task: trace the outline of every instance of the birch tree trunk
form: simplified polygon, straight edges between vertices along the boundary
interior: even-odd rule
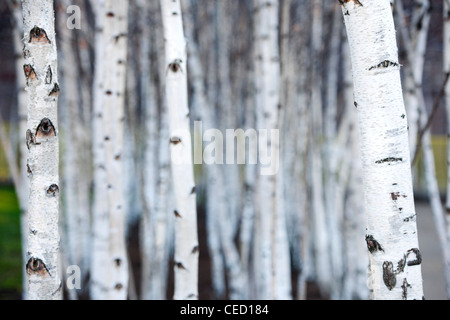
[[[260,259],[254,266],[256,290],[260,299],[287,299],[291,296],[290,279],[288,284],[283,276],[290,273],[290,259],[284,254],[288,251],[284,213],[280,208],[279,198],[277,195],[280,191],[276,184],[282,183],[279,179],[279,171],[264,173],[264,168],[260,165],[260,170],[257,180],[257,191],[259,195],[259,201],[255,200],[256,204],[255,213],[255,237],[254,242],[256,258]],[[280,62],[278,40],[278,30],[279,26],[278,19],[279,7],[277,1],[256,1],[255,44],[257,61],[255,66],[257,81],[257,96],[256,100],[257,116],[257,128],[267,130],[268,144],[272,151],[271,160],[279,170],[279,137],[273,137],[271,131],[279,128],[280,80]]]
[[[116,300],[127,298],[128,288],[128,263],[125,240],[125,199],[123,162],[124,128],[125,116],[124,111],[127,51],[128,27],[128,0],[106,0],[106,16],[104,31],[106,56],[102,62],[105,69],[104,76],[104,112],[103,116],[104,126],[105,154],[105,164],[107,176],[107,191],[108,211],[110,216],[109,227],[109,260],[107,266],[110,278],[108,285],[108,298]]]
[[[93,105],[96,110],[94,121],[94,134],[100,134],[101,139],[94,143],[94,158],[97,154],[96,168],[99,180],[94,181],[98,186],[96,197],[98,207],[94,217],[94,238],[98,241],[95,253],[92,258],[93,288],[91,292],[93,299],[105,299],[122,300],[127,298],[128,286],[128,261],[125,240],[125,193],[123,179],[123,164],[124,126],[125,117],[124,109],[127,51],[128,1],[105,0],[104,5],[100,3],[97,11],[102,27],[102,33],[98,40],[100,46],[97,64],[97,86],[95,94],[99,100]]]
[[[28,129],[26,133],[27,143],[29,150],[27,166],[30,180],[28,208],[27,253],[27,262],[26,266],[28,283],[27,299],[34,300],[59,300],[62,296],[62,290],[61,273],[59,261],[60,246],[59,225],[59,172],[58,168],[59,160],[58,131],[57,100],[59,89],[57,74],[57,57],[53,0],[35,1],[23,0],[24,44],[24,54],[25,60],[24,71],[27,83],[28,103]]]
[[[76,56],[77,52],[73,44],[74,40],[73,31],[67,28],[66,9],[70,4],[66,1],[59,1],[57,21],[61,36],[60,47],[62,55],[62,59],[60,59],[60,79],[65,89],[60,98],[60,105],[62,124],[65,129],[61,134],[65,147],[62,151],[63,164],[62,169],[62,185],[65,192],[63,193],[64,213],[64,219],[66,223],[63,241],[63,248],[66,244],[66,253],[69,264],[79,266],[82,273],[82,278],[84,279],[88,270],[86,258],[87,256],[85,243],[89,240],[89,212],[88,208],[82,206],[83,202],[80,196],[88,190],[82,188],[81,181],[86,177],[81,174],[86,172],[81,161],[82,140],[83,134],[70,134],[70,128],[84,127],[84,123],[80,114],[79,108],[81,101],[77,83],[79,76]]]
[[[109,216],[104,198],[106,191],[106,175],[104,145],[104,135],[102,122],[103,114],[103,92],[104,88],[103,81],[105,71],[101,66],[104,53],[104,20],[106,17],[105,0],[98,1],[92,1],[91,4],[94,8],[96,23],[95,48],[95,63],[96,65],[94,77],[93,101],[92,138],[93,168],[94,190],[92,213],[92,247],[90,260],[91,264],[90,269],[90,293],[91,299],[97,300],[104,299],[104,295],[107,285],[107,274],[102,267],[108,264],[108,232]]]
[[[419,249],[410,165],[410,155],[405,107],[403,101],[394,24],[389,0],[377,1],[347,1],[341,1],[349,41],[352,60],[355,95],[355,104],[358,110],[361,140],[361,154],[362,160],[367,228],[366,242],[369,250],[371,281],[374,299],[409,300],[423,298],[421,267],[422,258]]]
[[[168,140],[170,143],[172,172],[174,191],[176,202],[176,209],[174,213],[175,223],[175,281],[174,300],[191,299],[198,299],[198,266],[199,248],[197,230],[196,195],[193,173],[192,148],[189,117],[187,84],[186,49],[182,19],[182,14],[179,0],[161,0],[161,4],[165,42],[165,53],[167,70],[166,75],[166,95],[168,110],[170,136]]]

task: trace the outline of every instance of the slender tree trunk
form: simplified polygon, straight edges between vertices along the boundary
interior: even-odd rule
[[[167,71],[166,76],[166,96],[168,108],[170,137],[167,138],[171,148],[172,172],[174,191],[176,201],[175,220],[175,283],[174,300],[191,299],[198,299],[198,266],[199,248],[197,230],[196,193],[193,175],[192,149],[188,107],[186,49],[182,19],[182,14],[179,0],[161,0],[165,42]]]
[[[361,150],[365,196],[365,207],[367,218],[367,231],[366,240],[369,251],[371,278],[374,299],[406,300],[423,298],[421,267],[422,258],[419,249],[410,165],[410,153],[408,141],[407,122],[401,86],[397,47],[394,24],[389,0],[377,1],[345,1],[342,7],[349,41],[352,60],[355,94],[355,104],[359,112],[359,120],[361,139]]]
[[[256,291],[261,299],[286,299],[291,296],[290,279],[288,284],[283,276],[290,273],[290,265],[287,242],[284,212],[280,211],[279,192],[278,183],[282,183],[279,178],[279,137],[272,136],[272,129],[278,129],[279,124],[280,84],[280,64],[278,38],[279,25],[278,20],[279,7],[277,1],[255,1],[257,16],[255,26],[256,69],[257,85],[257,98],[256,102],[257,114],[257,128],[267,130],[268,143],[272,151],[271,160],[276,172],[264,172],[265,168],[261,164],[259,174],[257,178],[257,190],[259,197],[255,210],[255,237],[254,242],[255,252],[260,260],[254,264]]]
[[[92,211],[92,248],[90,260],[91,264],[90,269],[90,293],[91,299],[97,300],[105,298],[105,293],[107,286],[107,274],[104,270],[104,266],[108,264],[108,234],[109,216],[104,197],[107,185],[106,180],[105,155],[104,150],[104,136],[102,119],[104,114],[103,107],[103,95],[104,87],[103,80],[105,71],[101,66],[104,53],[104,20],[106,17],[105,0],[91,1],[91,3],[94,8],[96,23],[95,48],[95,66],[93,97],[92,141],[93,163],[94,195]]]
[[[93,299],[107,299],[122,300],[127,298],[128,286],[128,260],[126,252],[125,235],[125,193],[123,181],[123,165],[124,125],[125,118],[124,109],[127,51],[128,1],[121,1],[107,0],[103,3],[99,3],[97,14],[102,31],[97,40],[100,46],[96,62],[97,67],[96,82],[97,87],[94,93],[96,101],[94,105],[94,135],[99,134],[101,138],[96,137],[94,143],[95,170],[97,174],[96,178],[96,203],[98,207],[94,207],[94,242],[94,253],[92,259],[92,288],[91,293]]]
[[[26,134],[29,151],[28,158],[28,167],[30,182],[28,209],[27,252],[27,264],[23,267],[27,268],[28,288],[27,299],[34,300],[38,299],[59,300],[62,296],[62,290],[61,273],[59,260],[60,256],[59,218],[59,172],[58,168],[59,160],[57,98],[59,91],[57,67],[57,57],[53,1],[35,1],[23,0],[24,42],[24,52],[25,60],[24,71],[27,82],[28,102],[28,129]]]
[[[106,56],[102,63],[105,69],[104,76],[104,98],[103,111],[105,150],[105,164],[107,176],[107,197],[109,217],[109,260],[106,266],[109,273],[108,298],[113,299],[126,299],[128,291],[128,263],[125,240],[125,198],[123,162],[124,132],[125,113],[124,113],[127,52],[128,26],[128,0],[106,0],[106,15],[104,31]]]

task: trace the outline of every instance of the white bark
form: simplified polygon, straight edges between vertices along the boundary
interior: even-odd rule
[[[102,63],[104,69],[104,84],[103,117],[105,148],[105,164],[107,176],[107,197],[109,217],[109,259],[106,266],[110,278],[108,282],[108,299],[126,299],[128,291],[128,263],[125,240],[125,195],[123,175],[125,174],[123,166],[124,128],[125,116],[124,111],[127,51],[128,9],[128,0],[118,1],[106,0],[106,17],[104,26],[105,48],[106,54]]]
[[[363,240],[365,235],[365,223],[364,200],[360,150],[359,131],[357,115],[354,104],[354,99],[352,70],[348,43],[345,43],[343,48],[344,66],[344,73],[343,77],[344,87],[345,117],[349,119],[350,132],[349,133],[351,146],[350,151],[351,158],[348,162],[350,163],[351,169],[347,190],[347,196],[345,200],[344,218],[343,228],[345,252],[345,261],[346,271],[344,276],[342,294],[342,299],[353,299],[366,300],[369,296],[369,290],[367,284],[369,259],[368,258],[365,244]]]
[[[27,252],[27,273],[28,285],[27,299],[34,300],[40,299],[57,300],[61,299],[62,283],[60,278],[59,247],[60,238],[58,225],[59,217],[59,174],[58,170],[59,158],[58,133],[57,100],[59,89],[57,74],[57,57],[53,1],[33,1],[23,0],[24,46],[25,65],[24,69],[27,80],[28,104],[28,122],[27,141],[29,147],[28,162],[30,183],[28,209]]]
[[[371,282],[373,289],[373,298],[398,300],[403,299],[423,299],[421,267],[421,258],[419,249],[410,165],[410,153],[408,141],[407,123],[401,85],[394,24],[389,0],[377,1],[362,1],[350,1],[343,5],[343,10],[351,52],[354,80],[355,102],[358,107],[361,139],[361,154],[364,179],[365,207],[367,218],[367,234],[366,239],[370,253]]]
[[[93,101],[92,138],[94,193],[92,212],[92,248],[90,260],[91,264],[90,269],[90,293],[91,299],[97,300],[106,298],[104,294],[107,287],[107,274],[104,270],[104,266],[108,264],[108,234],[109,216],[104,198],[106,191],[106,176],[104,147],[103,116],[103,93],[104,89],[103,80],[105,71],[101,66],[104,53],[104,39],[103,28],[106,17],[105,0],[92,1],[96,22],[95,49],[95,63],[96,65],[94,78]]]
[[[277,171],[270,175],[258,175],[257,180],[257,190],[260,201],[255,200],[256,205],[255,212],[255,237],[254,242],[256,258],[261,259],[254,264],[256,291],[260,299],[288,299],[291,295],[290,280],[286,284],[287,279],[282,276],[290,273],[290,265],[286,233],[284,211],[280,211],[280,199],[277,195],[281,190],[276,185],[281,182]],[[255,51],[257,59],[256,63],[257,91],[256,103],[257,113],[257,129],[273,130],[279,128],[280,78],[280,62],[278,40],[278,12],[279,7],[277,1],[255,1],[257,14],[255,29]],[[267,143],[272,147],[272,161],[277,162],[274,167],[279,168],[279,140],[269,137]]]
[[[168,141],[171,147],[171,163],[174,191],[176,201],[175,220],[175,284],[174,299],[178,300],[185,299],[198,299],[198,266],[199,248],[197,230],[196,197],[193,170],[192,151],[188,104],[186,56],[186,42],[184,36],[181,8],[179,0],[161,0],[161,4],[165,42],[165,53],[167,70],[166,75],[166,95],[169,118],[169,134]]]
[[[97,58],[97,87],[94,93],[98,99],[94,105],[95,111],[94,134],[101,133],[101,138],[94,142],[94,157],[97,156],[96,169],[99,180],[95,180],[97,189],[96,198],[97,210],[94,214],[94,238],[97,242],[92,260],[93,286],[91,293],[93,299],[110,299],[119,300],[127,298],[128,286],[128,262],[125,241],[125,193],[123,181],[123,167],[124,123],[125,119],[124,108],[127,51],[128,1],[122,1],[106,0],[104,4],[100,4],[97,12],[100,24],[103,28],[103,33],[98,40],[100,46]]]

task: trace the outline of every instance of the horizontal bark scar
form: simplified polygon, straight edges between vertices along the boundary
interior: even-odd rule
[[[385,69],[391,67],[400,67],[400,65],[396,62],[391,61],[387,60],[385,60],[374,66],[371,66],[368,70],[370,71],[378,69]]]
[[[374,163],[379,164],[387,163],[398,162],[402,162],[403,160],[403,158],[388,157],[389,158],[387,158],[380,160],[379,160]]]
[[[391,199],[394,201],[398,200],[398,198],[404,197],[402,198],[407,198],[407,195],[401,195],[400,192],[392,192],[391,195]]]

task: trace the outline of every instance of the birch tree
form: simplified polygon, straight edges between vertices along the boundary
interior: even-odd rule
[[[23,0],[24,53],[25,63],[23,68],[27,83],[28,103],[28,128],[26,134],[26,142],[29,150],[27,167],[30,180],[29,189],[28,213],[27,248],[27,261],[26,266],[28,283],[27,290],[27,299],[34,300],[59,300],[62,296],[62,285],[59,260],[60,239],[58,226],[59,216],[59,172],[58,168],[59,160],[58,131],[57,103],[59,91],[57,72],[57,55],[53,1],[35,1]]]
[[[123,168],[124,122],[125,118],[124,109],[127,53],[128,1],[106,0],[97,4],[97,15],[100,25],[96,61],[96,89],[94,93],[94,134],[100,135],[94,143],[94,152],[96,187],[94,214],[94,252],[92,258],[92,287],[91,294],[93,299],[126,299],[128,290],[128,261],[125,240],[125,205],[124,201],[125,193],[123,179]]]
[[[284,211],[280,210],[279,198],[276,194],[281,191],[277,186],[280,181],[278,171],[268,175],[262,174],[260,169],[256,184],[257,195],[255,207],[254,267],[256,291],[260,299],[287,299],[291,294],[290,281],[282,276],[290,273],[290,265],[286,235]],[[277,1],[256,1],[255,36],[255,45],[256,63],[255,67],[256,87],[256,124],[258,129],[265,129],[269,131],[278,128],[279,123],[280,85],[280,59],[278,41],[278,34],[279,24],[278,20],[279,6]],[[278,158],[280,145],[279,136],[275,137],[268,133],[268,145],[272,146],[272,161],[278,162],[275,167],[279,168]]]
[[[165,42],[165,64],[167,68],[165,82],[169,121],[169,136],[167,140],[170,144],[173,185],[176,204],[176,208],[174,212],[175,224],[175,264],[174,268],[175,278],[174,300],[198,299],[198,266],[199,248],[197,230],[196,195],[193,173],[192,148],[189,117],[187,84],[186,51],[181,9],[179,0],[161,0],[161,5]]]
[[[341,1],[350,47],[352,61],[355,96],[355,102],[358,112],[361,140],[361,153],[363,173],[365,206],[367,221],[367,232],[366,239],[370,260],[370,277],[374,299],[409,300],[423,298],[421,267],[422,259],[418,243],[416,219],[410,164],[410,150],[408,144],[408,126],[402,92],[395,29],[389,0],[377,1],[346,0]]]

